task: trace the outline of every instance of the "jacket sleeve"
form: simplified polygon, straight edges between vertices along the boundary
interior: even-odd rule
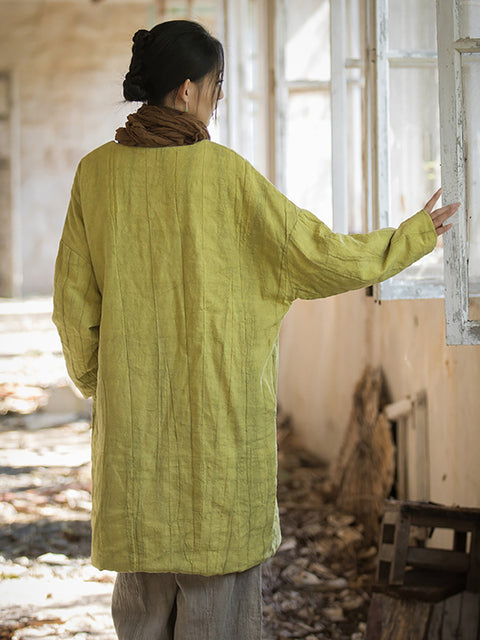
[[[423,210],[403,222],[397,229],[386,228],[364,234],[343,235],[332,232],[328,227],[307,211],[299,209],[295,224],[289,238],[286,254],[286,264],[288,287],[292,301],[296,298],[310,299],[330,296],[351,290],[358,289],[387,279],[398,273],[434,249],[438,240],[431,217]]]
[[[101,310],[101,296],[96,281],[89,254],[78,191],[74,184],[55,267],[54,284],[54,304],[53,319],[60,336],[68,372],[73,382],[85,397],[94,396],[96,391],[98,359],[98,345]]]

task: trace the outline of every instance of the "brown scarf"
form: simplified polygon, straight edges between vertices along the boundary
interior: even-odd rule
[[[190,145],[202,140],[210,138],[206,125],[194,115],[182,112],[169,107],[159,107],[143,104],[137,112],[129,115],[125,126],[116,130],[115,140],[123,145],[145,147],[158,147]]]

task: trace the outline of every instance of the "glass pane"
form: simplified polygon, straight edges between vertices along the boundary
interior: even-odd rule
[[[466,38],[466,37],[477,38],[480,36],[480,4],[479,0],[460,0],[460,36]]]
[[[412,214],[421,209],[428,199],[440,185],[439,116],[435,98],[438,94],[438,83],[437,68],[433,66],[417,68],[390,68],[390,131],[390,224],[395,227]],[[441,248],[437,247],[434,253],[427,256],[414,267],[410,269],[410,277],[442,277]],[[408,271],[402,278],[409,277]]]
[[[302,0],[302,2],[285,2],[286,24],[287,35],[285,53],[285,72],[287,81],[304,80],[328,80],[330,76],[330,16],[328,0]]]
[[[332,223],[331,160],[331,135],[330,102],[329,94],[322,92],[295,92],[289,96],[287,108],[286,152],[286,178],[287,196],[300,207],[308,209],[331,227]]]
[[[468,219],[467,224],[469,283],[470,294],[480,296],[480,187],[479,183],[480,169],[480,132],[478,114],[478,106],[480,99],[480,53],[462,55],[462,69],[464,108],[464,134],[467,152],[466,173],[466,199]]]
[[[395,50],[436,50],[437,46],[436,39],[436,5],[435,0],[389,0],[388,7],[389,48]]]
[[[391,222],[396,226],[408,216],[423,206],[427,196],[431,195],[440,185],[439,130],[439,116],[435,98],[438,94],[437,67],[411,68],[390,68],[390,144]]]

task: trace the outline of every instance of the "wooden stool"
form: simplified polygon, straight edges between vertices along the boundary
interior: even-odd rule
[[[429,503],[386,501],[381,530],[376,581],[372,588],[374,592],[369,610],[366,636],[368,640],[455,640],[459,638],[477,638],[480,621],[480,509],[452,508]],[[411,526],[451,529],[453,533],[453,549],[441,549],[410,546]],[[468,533],[470,542],[467,549]]]
[[[480,592],[480,509],[451,507],[427,503],[400,501],[386,501],[381,529],[376,580],[376,587],[404,586],[407,569],[418,568],[437,571],[457,577],[457,582],[461,585],[463,576],[466,590],[476,593]],[[409,546],[411,526],[449,529],[453,531],[453,549],[444,549],[413,547]],[[467,551],[467,535],[470,531],[471,536],[469,548]]]

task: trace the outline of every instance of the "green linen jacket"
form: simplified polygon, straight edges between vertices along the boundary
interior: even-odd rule
[[[247,570],[275,553],[281,539],[276,496],[276,398],[278,334],[281,321],[295,298],[311,299],[329,296],[375,283],[394,275],[433,249],[437,238],[431,218],[424,210],[395,228],[356,235],[337,235],[309,212],[296,207],[237,153],[208,140],[189,146],[162,148],[133,148],[110,142],[86,156],[78,166],[56,264],[53,318],[60,334],[69,374],[85,397],[93,396],[92,454],[93,494],[92,525],[92,563],[99,568],[119,571],[172,572],[211,575]]]

